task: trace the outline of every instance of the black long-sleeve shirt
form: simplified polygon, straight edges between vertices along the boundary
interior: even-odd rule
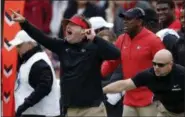
[[[64,96],[63,100],[63,104],[70,107],[81,107],[92,106],[98,101],[102,101],[103,99],[103,94],[102,90],[101,83],[102,76],[100,71],[101,65],[103,60],[107,60],[118,59],[120,56],[120,51],[112,44],[111,44],[97,36],[95,37],[94,41],[90,42],[91,41],[84,41],[80,43],[75,44],[71,44],[66,41],[62,39],[57,39],[49,37],[44,34],[33,26],[27,21],[25,21],[25,22],[21,24],[22,29],[26,31],[31,37],[44,46],[57,54],[59,57],[63,74],[62,74],[60,82],[62,92],[60,93]]]

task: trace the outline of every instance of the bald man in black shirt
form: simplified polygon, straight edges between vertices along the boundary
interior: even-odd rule
[[[155,55],[153,59],[153,67],[137,74],[134,78],[125,80],[118,81],[107,86],[103,88],[104,93],[114,93],[121,92],[125,90],[129,90],[142,86],[146,86],[154,93],[157,98],[161,103],[158,107],[159,111],[157,117],[163,116],[174,117],[180,116],[184,117],[184,87],[185,69],[183,66],[176,64],[173,63],[173,59],[172,55],[168,50],[164,49],[159,51],[155,54]]]

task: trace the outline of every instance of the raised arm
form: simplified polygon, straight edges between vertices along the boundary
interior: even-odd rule
[[[64,44],[64,40],[60,39],[61,40],[54,38],[50,37],[45,34],[40,30],[39,30],[31,24],[26,20],[24,21],[26,22],[20,23],[21,28],[27,32],[30,37],[31,37],[39,43],[45,47],[49,49],[54,52],[58,52],[57,51],[62,49]]]
[[[103,77],[105,77],[111,73],[117,68],[120,63],[121,65],[121,53],[120,51],[120,55],[119,59],[115,60],[110,60],[104,61],[101,67],[101,72]],[[121,52],[122,50],[121,51],[123,41],[122,37],[119,37],[116,42],[115,45]]]
[[[94,43],[98,46],[98,50],[100,57],[104,60],[110,60],[119,59],[120,57],[120,51],[116,46],[111,43],[110,43],[103,39],[97,36],[96,36],[94,40]]]
[[[52,51],[57,52],[59,49],[60,51],[63,46],[64,42],[65,41],[54,38],[48,36],[41,31],[31,24],[21,15],[12,10],[11,10],[13,15],[12,16],[12,20],[16,22],[20,23],[21,28],[27,32],[30,37],[31,37],[39,43]]]

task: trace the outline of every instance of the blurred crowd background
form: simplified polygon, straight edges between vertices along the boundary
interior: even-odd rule
[[[112,29],[114,33],[118,36],[122,33],[124,25],[122,19],[118,15],[119,13],[127,10],[134,7],[140,7],[144,9],[149,8],[155,9],[156,7],[156,0],[103,0],[26,0],[25,5],[24,11],[24,15],[30,22],[50,36],[64,38],[63,33],[61,22],[64,18],[69,18],[73,16],[75,14],[83,14],[86,18],[90,18],[95,16],[99,16],[103,17],[106,21],[114,24]],[[55,54],[50,51],[46,49],[45,49],[51,60],[55,69],[57,77],[59,78],[60,67],[59,63],[58,58]],[[176,5],[176,17],[179,18],[180,14],[180,9],[182,6],[182,1],[184,0],[174,0],[174,1]]]

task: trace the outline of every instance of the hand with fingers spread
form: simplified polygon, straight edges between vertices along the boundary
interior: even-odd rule
[[[26,19],[20,14],[11,9],[10,10],[12,13],[12,17],[11,15],[12,20],[16,22],[23,23]]]
[[[95,31],[93,30],[95,29],[85,29],[84,33],[86,36],[88,40],[93,41],[96,35]]]

